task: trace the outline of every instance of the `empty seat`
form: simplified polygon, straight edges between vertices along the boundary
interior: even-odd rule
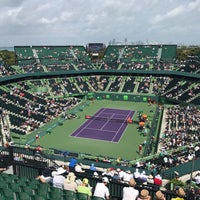
[[[10,183],[8,184],[8,188],[9,188],[14,192],[21,192],[21,188],[18,184],[14,183]]]
[[[27,186],[21,186],[22,193],[23,192],[24,192],[30,195],[33,195],[33,189],[31,187]]]
[[[30,200],[30,195],[25,192],[17,192],[15,193],[16,195],[16,199],[19,200]]]
[[[79,193],[78,191],[77,196],[77,200],[89,200],[90,199],[88,195],[83,193]]]
[[[45,200],[47,199],[39,195],[32,195],[30,199],[33,200]]]
[[[63,199],[66,200],[76,200],[77,199],[76,194],[76,192],[68,190],[63,190]]]
[[[61,199],[63,195],[63,191],[61,189],[53,187],[52,188],[51,186],[50,191],[48,194],[49,198],[52,199]]]
[[[91,199],[92,200],[104,200],[104,198],[98,197],[93,196]]]
[[[14,200],[14,193],[11,189],[7,188],[3,188],[5,189],[2,189],[2,193],[5,198],[5,199]],[[27,200],[28,200],[28,199],[27,198]]]
[[[47,198],[48,194],[48,188],[42,188],[38,187],[35,191],[35,194],[42,196],[42,197]],[[45,183],[44,185],[46,185]]]

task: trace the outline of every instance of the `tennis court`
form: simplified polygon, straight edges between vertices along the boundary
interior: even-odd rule
[[[132,118],[135,112],[136,111],[128,110],[116,109],[106,108],[102,108],[96,112],[91,118],[85,120],[88,120],[70,135],[76,137],[92,139],[107,141],[112,142],[119,142],[119,141],[123,134],[128,124],[127,122],[128,118]]]
[[[140,157],[140,156],[137,152],[139,144],[143,143],[146,139],[146,137],[138,131],[138,113],[142,111],[144,113],[148,114],[148,118],[151,122],[154,116],[154,112],[152,112],[156,107],[149,106],[147,103],[124,101],[98,100],[99,101],[92,102],[87,106],[84,107],[83,110],[77,112],[78,118],[70,120],[65,120],[62,125],[57,126],[51,130],[51,133],[45,134],[38,142],[32,143],[38,146],[38,144],[46,148],[53,148],[65,151],[76,152],[80,152],[88,154],[97,155],[103,155],[107,157],[117,157],[119,156],[125,159],[130,160],[136,159]],[[92,119],[85,119],[85,115],[95,116],[102,108],[106,108],[107,112],[113,109],[115,110],[115,114],[124,114],[123,119],[128,116],[127,111],[134,111],[133,118],[133,124],[128,124],[125,129],[121,137],[118,142],[114,142],[108,141],[103,140],[84,137],[72,137],[72,133],[74,133],[81,126],[85,123],[89,123]],[[106,121],[103,119],[97,119],[93,119],[93,120],[89,127],[94,128],[94,125],[101,123],[101,126],[105,125]],[[121,118],[118,123],[113,123],[114,120],[109,120],[113,127],[118,126],[118,128],[112,130],[118,130],[121,123]],[[27,135],[27,141],[35,138],[35,134]],[[53,126],[53,123],[49,124],[49,125],[42,127],[41,132],[46,130],[49,126]],[[101,114],[101,118],[106,115]],[[110,113],[109,116],[113,116]],[[56,119],[54,123],[57,123]],[[116,110],[120,111],[117,113]],[[106,129],[110,131],[111,129]],[[124,112],[121,110],[125,110]]]

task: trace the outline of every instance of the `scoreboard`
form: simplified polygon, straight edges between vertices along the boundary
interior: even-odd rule
[[[102,43],[89,43],[88,48],[90,53],[99,53],[104,51],[105,49],[105,45]]]
[[[88,53],[91,58],[92,63],[93,62],[97,62],[97,61],[102,59],[103,58],[106,47],[106,45],[102,43],[89,43],[86,48]]]

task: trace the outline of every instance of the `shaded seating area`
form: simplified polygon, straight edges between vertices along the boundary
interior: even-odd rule
[[[53,171],[59,166],[55,161],[53,155],[50,156],[41,150],[40,157],[35,158],[38,153],[37,149],[32,148],[28,149],[21,147],[14,146],[4,150],[7,156],[10,157],[10,161],[13,161],[8,164],[13,166],[13,174],[9,174],[3,173],[0,174],[0,196],[12,199],[27,197],[27,193],[31,199],[37,199],[39,196],[46,200],[54,199],[58,198],[62,200],[70,197],[74,200],[78,200],[83,198],[87,198],[87,196],[74,193],[59,189],[53,187],[51,183],[42,183],[38,180],[34,179],[41,174],[41,171],[47,168],[51,169]],[[166,168],[164,166],[164,159],[165,155],[161,156],[155,158],[153,157],[146,160],[146,165],[144,164],[142,168],[128,167],[124,171],[128,173],[127,169],[128,169],[133,173],[137,169],[139,169],[139,172],[144,174],[143,172],[144,170],[148,174],[154,169],[147,170],[146,166],[150,161],[154,166],[157,165],[159,174],[164,178],[170,178],[174,175],[174,171],[178,171],[182,175],[190,173],[191,167],[192,162],[190,161],[181,165],[178,165],[178,160],[173,166],[171,165]],[[102,177],[104,176],[108,177],[109,181],[108,187],[112,198],[110,199],[121,200],[122,196],[123,187],[127,186],[127,183],[122,181],[114,181],[110,175],[106,175],[98,170],[99,177],[95,177],[93,172],[89,169],[86,169],[84,173],[76,172],[71,169],[66,168],[67,172],[74,172],[77,180],[83,180],[83,178],[87,178],[92,189],[93,194],[95,186],[99,181],[100,183]],[[149,191],[151,196],[153,197],[158,189],[160,189],[160,186],[150,183],[145,183],[137,178],[135,188],[140,191],[145,188]],[[185,151],[174,152],[171,157],[180,157],[185,156],[185,153],[187,153],[188,149],[183,150]],[[168,189],[162,192],[166,194],[167,200],[174,196],[174,191],[168,190]],[[199,162],[199,150],[197,156],[194,162],[194,170],[198,170]],[[108,169],[110,170],[116,169],[120,166],[115,166],[111,164],[107,163]],[[23,156],[19,159],[18,155]],[[94,165],[98,166],[99,162]],[[85,162],[83,159],[81,162]],[[161,172],[159,170],[162,168]]]
[[[51,98],[45,99],[38,96],[27,91],[21,86],[11,86],[0,88],[0,92],[1,96],[0,100],[1,104],[1,109],[5,112],[9,113],[9,119],[10,129],[17,134],[24,135],[39,128],[44,124],[64,113],[70,105],[71,108],[78,104],[82,100],[74,98],[66,98],[68,99],[61,98],[57,99]]]

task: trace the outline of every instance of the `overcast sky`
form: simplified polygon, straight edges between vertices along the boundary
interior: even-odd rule
[[[83,45],[94,42],[102,42],[107,44],[114,39],[120,42],[124,42],[127,37],[127,43],[140,41],[145,42],[183,44],[189,45],[194,44],[200,45],[200,0],[0,0],[0,46],[29,45]]]

